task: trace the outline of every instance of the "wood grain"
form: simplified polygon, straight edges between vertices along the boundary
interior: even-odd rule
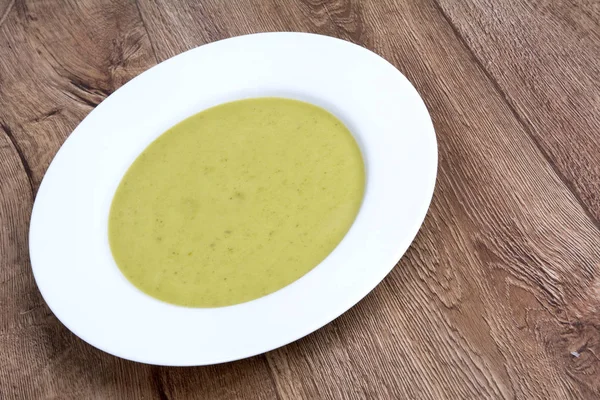
[[[563,1],[537,1],[483,0],[460,2],[449,0],[436,0],[455,28],[473,50],[476,59],[484,66],[502,94],[547,159],[567,186],[575,193],[583,207],[600,228],[600,106],[600,2],[571,0]]]
[[[0,330],[0,398],[116,398],[400,399],[477,398],[509,399],[594,398],[600,397],[600,242],[597,162],[600,158],[597,70],[592,58],[598,47],[598,8],[593,3],[450,1],[365,0],[249,1],[87,1],[79,2],[0,2]],[[432,114],[439,142],[439,176],[431,210],[415,243],[384,282],[352,310],[317,332],[284,348],[248,360],[205,368],[159,368],[123,361],[95,350],[72,335],[51,314],[34,285],[27,254],[27,228],[33,196],[52,156],[76,124],[101,100],[133,76],[156,63],[197,45],[239,34],[275,30],[316,32],[344,38],[372,49],[394,63],[417,87]]]

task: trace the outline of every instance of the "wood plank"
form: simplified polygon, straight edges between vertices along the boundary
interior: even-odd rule
[[[0,399],[151,399],[178,398],[182,393],[200,398],[234,398],[246,394],[258,399],[275,398],[274,388],[264,357],[209,368],[167,369],[125,361],[101,352],[78,339],[57,320],[44,302],[34,282],[29,261],[27,235],[33,196],[50,161],[66,137],[87,113],[105,97],[128,80],[154,64],[156,60],[135,3],[91,0],[56,3],[48,1],[9,3],[4,9],[0,3],[0,16],[6,14],[0,25]]]
[[[353,42],[358,40],[365,44],[370,42],[371,38],[360,34],[362,21],[356,22],[356,14],[359,8],[356,1],[333,2],[329,4],[307,1],[292,1],[282,5],[275,0],[255,2],[248,0],[239,0],[227,2],[219,0],[209,0],[200,2],[186,1],[175,3],[169,0],[147,1],[139,1],[140,9],[156,51],[157,57],[161,61],[200,45],[234,36],[252,33],[275,31],[288,31],[311,32],[339,37]],[[344,25],[332,23],[331,16],[342,21]]]
[[[379,288],[359,305],[327,327],[298,342],[267,355],[282,398],[564,398],[597,396],[600,371],[594,354],[600,354],[597,311],[599,286],[598,269],[600,233],[541,153],[499,92],[457,37],[433,2],[372,1],[294,2],[279,8],[275,2],[262,2],[258,13],[251,2],[226,3],[211,1],[178,6],[168,3],[139,3],[160,59],[203,43],[228,36],[266,30],[298,30],[337,35],[368,46],[392,61],[414,82],[432,111],[440,143],[440,175],[432,208],[422,232],[408,254]],[[203,16],[197,25],[193,16]]]
[[[584,208],[600,228],[600,62],[600,3],[596,1],[556,0],[537,1],[483,0],[456,1],[448,0],[436,0],[451,23],[472,50],[479,63],[485,68],[545,156],[566,184],[575,194]]]
[[[15,147],[12,137],[4,128],[0,126],[0,315],[0,386],[2,393],[10,375],[19,376],[20,383],[24,385],[31,382],[31,376],[21,375],[18,364],[11,362],[12,353],[16,353],[23,344],[20,337],[13,332],[11,327],[18,325],[27,327],[29,321],[34,319],[39,308],[40,295],[32,291],[24,294],[20,289],[24,286],[34,286],[31,275],[29,272],[26,230],[22,228],[27,226],[33,201],[33,193],[19,153]],[[31,346],[24,346],[25,354],[19,357],[35,364],[35,355],[30,351]],[[23,387],[22,391],[23,395],[30,395],[30,387]]]
[[[155,63],[136,6],[107,2],[42,2],[17,2],[10,11],[0,29],[1,50],[0,65],[0,117],[13,133],[17,144],[30,164],[32,180],[37,188],[49,163],[63,141],[85,115],[104,98],[122,84]]]

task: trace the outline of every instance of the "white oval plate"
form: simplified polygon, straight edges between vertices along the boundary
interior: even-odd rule
[[[52,162],[37,193],[30,226],[30,254],[36,282],[51,310],[72,332],[95,347],[122,358],[153,364],[183,366],[212,364],[244,358],[274,349],[307,335],[338,317],[370,292],[393,268],[414,238],[426,214],[433,193],[437,167],[437,146],[433,127],[424,103],[407,79],[387,61],[362,47],[335,38],[303,33],[265,33],[232,38],[195,48],[153,67],[124,85],[93,110],[72,133]],[[223,308],[203,309],[185,308],[161,302],[139,291],[122,275],[111,256],[107,236],[107,221],[112,197],[124,173],[139,154],[154,139],[176,123],[200,111],[226,101],[259,96],[279,96],[308,101],[325,108],[346,123],[359,143],[366,163],[367,181],[364,202],[352,227],[338,247],[323,262],[299,280],[274,293],[251,302]]]

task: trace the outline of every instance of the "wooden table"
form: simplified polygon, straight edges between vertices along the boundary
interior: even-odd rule
[[[0,399],[339,399],[463,399],[536,399],[599,398],[600,385],[600,3],[596,0],[387,0],[285,1],[281,0],[127,1],[106,0],[38,1],[0,0]],[[51,313],[35,286],[28,257],[27,234],[33,199],[49,162],[71,131],[97,104],[125,82],[160,61],[207,42],[255,31],[310,31],[338,37],[366,46],[390,60],[414,83],[431,112],[439,142],[439,176],[431,209],[417,240],[389,276],[358,305],[328,326],[297,342],[264,355],[229,364],[194,368],[164,368],[123,361],[93,348],[70,333]]]

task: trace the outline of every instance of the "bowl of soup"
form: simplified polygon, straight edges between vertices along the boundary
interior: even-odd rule
[[[161,365],[203,365],[236,360],[277,348],[310,333],[339,316],[370,292],[394,267],[413,240],[425,216],[433,192],[437,166],[436,140],[430,117],[416,90],[396,68],[370,50],[338,39],[303,33],[266,33],[233,38],[198,47],[159,64],[124,85],[93,110],[72,133],[56,155],[41,184],[31,217],[30,250],[33,272],[40,291],[54,314],[75,334],[97,348],[126,359]]]

